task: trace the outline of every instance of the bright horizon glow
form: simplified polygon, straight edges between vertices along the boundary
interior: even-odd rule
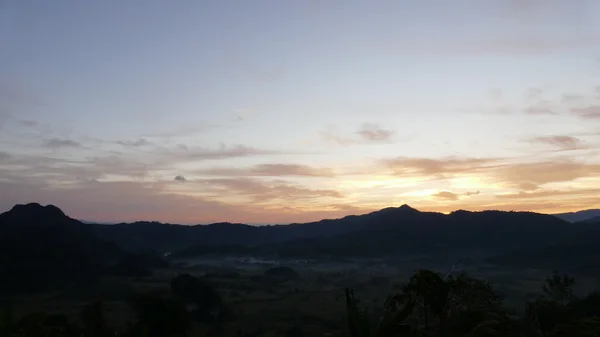
[[[558,213],[600,207],[600,24],[600,2],[595,0],[387,1],[300,1],[138,2],[117,3],[67,0],[56,2],[7,0],[0,5],[0,212],[20,203],[54,204],[76,219],[103,222],[150,220],[185,224],[218,222],[289,223],[342,217],[407,204],[422,211],[484,210],[489,209]]]

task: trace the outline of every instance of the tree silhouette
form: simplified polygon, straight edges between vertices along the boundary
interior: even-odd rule
[[[223,307],[221,297],[214,287],[208,283],[193,276],[188,274],[181,274],[171,280],[171,292],[184,302],[195,306],[192,313],[199,321],[206,322],[214,322],[223,317]]]

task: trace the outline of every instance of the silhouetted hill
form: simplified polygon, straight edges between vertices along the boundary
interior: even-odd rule
[[[0,214],[0,292],[27,292],[48,290],[83,282],[91,282],[103,274],[108,267],[116,264],[128,257],[116,244],[96,238],[91,227],[67,216],[58,208],[52,205],[44,206],[34,203],[23,205],[16,205],[10,211]]]
[[[133,251],[140,251],[155,250],[163,253],[198,246],[218,246],[261,245],[300,239],[333,236],[364,230],[381,229],[397,224],[396,219],[407,217],[419,217],[420,221],[425,222],[433,218],[442,216],[444,214],[420,212],[406,205],[396,208],[388,208],[365,215],[353,215],[338,219],[328,219],[309,223],[282,225],[252,226],[243,224],[219,223],[204,225],[187,226],[149,222],[122,223],[114,225],[92,225],[94,233],[100,238],[117,243],[121,248]]]
[[[343,228],[347,231],[339,230],[338,235],[315,235],[265,244],[210,247],[199,245],[176,252],[174,257],[187,257],[213,254],[240,255],[244,254],[271,255],[290,257],[377,257],[408,254],[450,253],[465,254],[475,251],[484,251],[488,254],[496,254],[526,247],[539,247],[562,242],[571,237],[575,239],[580,232],[580,226],[573,226],[567,222],[550,215],[525,212],[512,212],[490,211],[479,212],[457,211],[447,215],[438,213],[420,212],[405,206],[398,208],[390,208],[364,215],[347,217],[336,220],[326,220],[319,223],[329,227],[331,234],[332,228],[339,229]],[[294,225],[306,233],[315,223],[300,225]]]
[[[100,241],[95,238],[89,228],[78,221],[70,218],[55,206],[42,206],[35,203],[24,205],[17,205],[7,212],[0,214],[0,290],[7,291],[28,291],[45,290],[81,280],[92,278],[98,275],[108,260],[118,258],[121,251],[116,245]]]
[[[600,225],[600,216],[596,216],[596,217],[591,218],[581,221],[581,223],[585,223],[589,224],[593,223],[598,225],[599,227]]]
[[[583,210],[575,212],[563,213],[559,214],[555,214],[553,215],[569,222],[574,222],[572,223],[584,221],[597,217],[599,217],[600,219],[600,209],[590,209],[588,210]]]

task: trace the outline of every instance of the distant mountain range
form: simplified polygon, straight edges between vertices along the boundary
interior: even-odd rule
[[[553,215],[569,222],[578,222],[590,220],[595,218],[600,221],[600,209],[590,209],[588,210],[583,210],[574,212],[555,214]]]
[[[587,217],[585,221],[571,223],[560,216],[525,212],[485,211],[481,212],[457,211],[447,214],[419,211],[407,205],[388,208],[366,214],[301,224],[258,226],[228,223],[188,226],[149,222],[141,222],[106,225],[80,222],[69,217],[56,207],[30,204],[17,206],[0,216],[0,287],[24,286],[23,280],[33,279],[40,274],[51,283],[64,284],[83,277],[90,277],[111,271],[126,274],[139,265],[150,266],[164,266],[154,257],[170,252],[172,258],[193,258],[201,256],[256,256],[310,258],[392,258],[410,255],[461,256],[481,256],[486,262],[504,265],[581,268],[588,271],[600,264],[600,218]]]

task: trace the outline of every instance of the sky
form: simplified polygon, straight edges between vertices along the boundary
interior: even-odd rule
[[[0,0],[0,212],[10,209],[14,204],[32,202],[57,205],[73,218],[107,222],[149,220],[190,224],[215,222],[292,223],[339,217],[407,204],[424,211],[482,210],[492,209],[557,213],[600,206],[600,0],[422,0],[392,1],[314,0],[292,1],[268,0],[229,1],[89,0]]]

